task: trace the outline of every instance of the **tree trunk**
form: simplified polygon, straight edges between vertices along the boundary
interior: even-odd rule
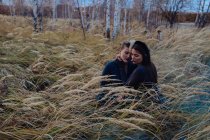
[[[200,26],[201,28],[205,27],[205,26],[207,22],[207,15],[209,12],[210,6],[210,2],[209,2],[207,10],[205,13],[204,15],[203,13],[203,19],[201,20],[203,20]]]
[[[151,7],[151,1],[149,1],[149,4],[147,14],[146,27],[149,28],[150,15]]]
[[[33,16],[34,28],[34,32],[38,32],[37,26],[38,24],[38,0],[33,0]]]
[[[201,6],[202,0],[200,0],[198,9],[197,14],[195,21],[195,26],[198,26],[200,15]]]
[[[53,19],[53,25],[55,23],[56,19],[56,0],[53,0],[52,5]]]
[[[79,1],[77,0],[78,9],[80,17],[80,21],[83,32],[84,40],[86,40],[86,38],[84,26],[82,19],[82,16],[80,8]]]
[[[120,0],[116,0],[115,3],[114,19],[114,27],[113,31],[112,38],[115,39],[119,33],[119,29],[121,28],[119,28],[120,22],[120,9],[121,11],[120,6]]]
[[[107,0],[106,7],[106,38],[110,39],[111,38],[110,35],[110,0]]]
[[[43,9],[44,8],[40,7],[39,14],[38,18],[39,16],[39,31],[42,32],[43,32]]]
[[[125,8],[124,11],[124,35],[126,35],[126,30],[127,18],[127,8]]]

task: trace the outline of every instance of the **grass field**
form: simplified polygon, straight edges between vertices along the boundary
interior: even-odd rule
[[[87,39],[83,40],[82,31],[78,28],[70,28],[67,23],[57,23],[57,29],[52,31],[48,30],[42,33],[34,34],[31,25],[20,17],[16,19],[16,24],[10,17],[0,16],[0,128],[0,139],[10,139],[74,139],[79,140],[94,139],[137,139],[146,136],[152,138],[167,140],[174,139],[196,139],[205,140],[210,138],[210,79],[210,46],[210,32],[209,27],[200,30],[192,28],[174,30],[166,29],[163,30],[164,41],[157,41],[155,31],[149,39],[143,32],[143,27],[138,27],[131,33],[125,36],[119,36],[117,40],[109,42],[101,35],[97,28],[94,31],[87,33]],[[168,100],[163,104],[158,104],[151,102],[147,102],[144,96],[150,93],[150,90],[144,92],[131,89],[125,87],[105,88],[100,88],[99,85],[100,80],[106,78],[100,76],[102,70],[105,63],[109,60],[114,58],[117,53],[120,42],[131,39],[142,40],[148,44],[151,50],[152,58],[158,70],[158,81],[162,92]],[[140,94],[142,98],[138,101],[131,99],[126,99],[119,102],[110,102],[101,107],[96,103],[95,96],[102,91],[107,92],[109,96],[113,94],[117,96],[122,95],[134,96]],[[47,23],[45,28],[50,29]]]

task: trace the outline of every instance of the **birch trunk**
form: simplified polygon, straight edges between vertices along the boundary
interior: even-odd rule
[[[107,0],[106,7],[106,38],[110,39],[110,0]]]
[[[126,30],[127,18],[127,8],[125,8],[124,11],[124,35],[126,35]]]
[[[93,4],[92,17],[92,22],[91,23],[92,27],[94,27],[95,15],[95,7],[96,9],[95,5],[94,6]],[[95,0],[93,0],[93,3],[95,4]]]
[[[56,18],[56,0],[53,0],[52,5],[53,19],[53,24],[55,24]]]
[[[33,0],[33,18],[34,28],[34,32],[38,32],[37,28],[38,20],[38,0]]]
[[[39,14],[38,12],[39,16],[38,15],[39,18],[39,31],[42,32],[43,30],[43,9],[41,5],[39,12],[38,10]]]
[[[16,19],[15,18],[16,13],[15,15],[15,12],[14,1],[9,0],[9,6],[10,14],[13,18],[13,19],[14,24]]]
[[[146,27],[149,28],[149,24],[150,16],[151,6],[151,2],[149,0],[149,4],[148,8],[149,6],[147,14]]]
[[[114,27],[113,31],[112,38],[115,39],[119,33],[119,31],[120,27],[119,29],[120,21],[120,0],[116,0],[115,3],[114,19]]]
[[[83,19],[82,14],[80,8],[79,1],[77,0],[78,9],[80,17],[80,21],[83,32],[84,40],[86,40],[85,30],[84,27],[83,21],[82,17]]]

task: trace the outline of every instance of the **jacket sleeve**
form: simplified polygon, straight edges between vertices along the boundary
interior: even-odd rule
[[[130,76],[126,83],[126,86],[135,87],[133,88],[138,88],[139,85],[144,82],[144,69],[142,68],[136,68]]]
[[[111,70],[112,66],[111,62],[108,62],[105,66],[102,72],[102,76],[111,75],[112,75],[111,71],[112,72]],[[101,87],[105,86],[105,85],[109,83],[105,81],[101,81],[100,84]]]

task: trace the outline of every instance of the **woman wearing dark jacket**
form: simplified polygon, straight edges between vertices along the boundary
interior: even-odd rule
[[[136,41],[133,46],[131,52],[132,63],[137,65],[137,67],[133,72],[129,78],[126,84],[128,86],[134,87],[134,89],[138,89],[140,85],[141,86],[145,86],[149,88],[150,87],[157,83],[157,71],[155,65],[151,62],[150,53],[150,52],[147,46],[144,42],[138,41]]]
[[[156,92],[154,92],[154,94],[152,98],[152,100],[159,103],[163,102],[164,99],[163,98],[159,91],[157,84],[157,71],[155,66],[151,61],[150,55],[150,51],[146,44],[145,43],[140,41],[136,41],[133,46],[131,52],[132,62],[137,65],[137,67],[130,76],[126,83],[126,86],[133,87],[134,89],[145,90],[149,88],[153,88]]]

